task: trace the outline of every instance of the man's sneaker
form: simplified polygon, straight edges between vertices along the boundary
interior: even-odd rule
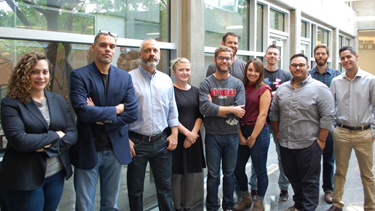
[[[255,199],[256,201],[257,190],[251,190],[251,196],[254,202]]]
[[[293,206],[290,207],[282,211],[298,211],[298,209],[297,209]]]
[[[287,201],[289,197],[288,192],[287,190],[281,190],[279,197],[279,200],[282,201]]]

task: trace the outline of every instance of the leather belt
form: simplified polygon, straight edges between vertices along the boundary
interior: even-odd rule
[[[336,126],[337,126],[353,131],[362,130],[366,130],[370,128],[370,125],[362,126],[350,126],[342,124],[338,124],[337,122]]]
[[[148,136],[144,135],[131,131],[129,131],[129,137],[134,137],[136,139],[143,141],[152,142],[156,141],[160,139],[164,136],[167,135],[167,129],[163,129],[165,130],[159,134],[155,135]]]

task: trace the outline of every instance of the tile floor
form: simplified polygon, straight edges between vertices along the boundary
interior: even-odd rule
[[[271,140],[267,165],[268,165],[269,185],[265,198],[265,211],[274,210],[283,210],[293,205],[292,196],[293,191],[291,187],[289,188],[290,196],[288,201],[284,202],[279,201],[278,198],[279,190],[277,182],[279,172],[277,164],[277,156],[273,141]],[[351,157],[349,170],[343,199],[346,204],[343,210],[350,211],[363,211],[363,190],[358,167],[357,161],[353,152]],[[75,195],[72,178],[66,182],[62,199],[58,211],[70,211],[74,210]],[[158,210],[156,200],[155,192],[153,183],[147,182],[145,186],[144,198],[145,210],[152,211]],[[122,175],[123,174],[118,205],[121,211],[129,210],[128,203],[126,181],[126,167],[123,167]],[[323,191],[321,191],[319,205],[317,209],[318,211],[322,211],[328,209],[330,205],[325,202],[323,198]],[[200,211],[205,210],[203,201],[192,208],[192,211]],[[99,202],[100,198],[98,189],[96,198],[95,211],[99,209]],[[251,164],[249,163],[247,169],[249,175]],[[146,180],[150,181],[149,174]],[[375,174],[375,167],[373,167],[373,171]]]

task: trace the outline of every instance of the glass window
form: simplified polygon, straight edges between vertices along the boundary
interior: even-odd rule
[[[270,28],[277,30],[283,31],[285,30],[284,27],[285,15],[282,13],[272,9],[270,11]]]
[[[307,22],[302,21],[301,24],[301,37],[307,38],[308,34],[307,36],[307,24],[308,26]]]
[[[160,41],[169,42],[169,8],[168,1],[162,0],[129,0],[101,1],[97,0],[89,1],[46,1],[39,0],[31,1],[21,1],[0,1],[0,15],[1,19],[0,26],[16,28],[22,28],[51,31],[69,32],[72,33],[94,35],[97,31],[101,29],[117,33],[120,37],[137,39],[154,38]]]
[[[91,45],[76,44],[65,42],[44,42],[20,40],[12,40],[0,39],[1,52],[0,55],[0,86],[1,90],[5,87],[12,71],[21,57],[26,54],[35,51],[44,53],[51,62],[51,82],[50,89],[54,92],[64,96],[68,100],[68,95],[70,74],[73,70],[91,63],[94,61],[94,55],[90,49]],[[117,61],[121,60],[120,55],[122,52],[127,56],[122,60],[129,63],[129,69],[130,71],[132,61],[138,59],[133,55],[134,52],[138,53],[139,48],[117,48],[115,55],[111,65],[117,66],[118,65]],[[157,68],[157,69],[170,75],[169,64],[170,58],[170,54],[169,50],[161,50],[162,58]],[[131,52],[128,56],[127,52]],[[126,68],[120,67],[120,68],[124,69]],[[1,97],[5,97],[2,94]]]
[[[340,48],[343,47],[344,43],[343,42],[344,39],[343,36],[339,36],[339,44]]]
[[[317,44],[327,44],[325,45],[329,46],[329,39],[328,41],[329,32],[326,30],[319,28],[318,27],[317,38]]]
[[[346,46],[350,46],[350,39],[348,38],[345,39],[345,44]]]
[[[263,50],[263,25],[264,21],[263,20],[263,5],[258,4],[257,7],[257,34],[256,41],[257,49],[255,49],[259,52],[262,52]]]
[[[234,32],[240,36],[239,45],[239,50],[247,50],[248,42],[248,25],[247,27],[248,19],[247,14],[248,9],[248,5],[246,0],[227,1],[219,1],[222,3],[226,2],[226,5],[232,4],[231,5],[237,8],[230,11],[216,6],[219,5],[212,6],[216,1],[209,0],[205,0],[205,46],[217,47],[221,45],[223,35],[228,32]]]

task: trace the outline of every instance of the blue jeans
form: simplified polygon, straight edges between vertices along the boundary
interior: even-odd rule
[[[157,195],[159,210],[168,211],[173,211],[172,198],[172,189],[171,185],[172,167],[172,153],[167,149],[169,142],[166,141],[167,136],[166,135],[160,139],[153,142],[143,141],[137,139],[133,137],[129,137],[135,144],[134,148],[136,153],[136,155],[128,166],[127,176],[128,194],[130,210],[133,211],[143,211],[143,198],[144,182],[147,163],[150,162],[150,166],[154,177]]]
[[[237,163],[235,171],[236,177],[242,191],[248,191],[248,181],[247,176],[245,171],[246,165],[250,156],[257,176],[258,182],[257,194],[262,200],[265,195],[268,186],[267,163],[268,150],[270,142],[270,136],[269,131],[267,126],[265,126],[260,133],[256,139],[255,143],[251,149],[246,145],[239,145]],[[248,138],[253,132],[254,128],[250,127],[246,125],[240,127],[245,138]]]
[[[323,186],[322,184],[323,191],[333,191],[333,184],[334,164],[334,145],[333,138],[331,132],[329,132],[329,133],[326,140],[326,145],[323,152],[323,177],[322,175],[323,182]]]
[[[45,178],[42,184],[38,189],[30,191],[3,191],[3,195],[7,210],[38,211],[45,211],[56,210],[59,204],[63,192],[65,177],[65,170],[62,170],[57,173],[49,177]]]
[[[222,206],[224,211],[225,210],[229,209],[233,210],[234,204],[233,195],[235,182],[234,181],[234,171],[237,159],[237,155],[239,142],[239,138],[238,134],[215,135],[211,134],[206,134],[205,143],[206,157],[208,173],[207,178],[207,191],[206,204],[207,210],[218,210],[219,207],[218,202],[218,187],[220,183],[220,161],[222,161],[222,169],[224,177],[223,180],[223,201]]]
[[[278,159],[279,170],[279,174],[278,183],[280,190],[284,190],[287,191],[290,183],[284,172],[284,171],[281,160],[280,151],[280,147],[279,143],[276,139],[276,136],[271,126],[270,125],[269,130],[270,134],[272,134],[273,140],[275,144],[275,148],[277,153]],[[257,177],[256,173],[254,169],[254,165],[252,165],[252,170],[250,180],[251,189],[253,190],[257,190]]]
[[[89,211],[94,210],[95,197],[96,189],[98,181],[98,176],[100,179],[100,210],[107,210],[105,211],[114,210],[118,210],[117,202],[120,185],[121,174],[121,170],[122,164],[118,160],[112,150],[97,152],[98,159],[98,163],[93,169],[89,170],[85,170],[77,168],[74,169],[74,185],[76,193],[76,211]]]

